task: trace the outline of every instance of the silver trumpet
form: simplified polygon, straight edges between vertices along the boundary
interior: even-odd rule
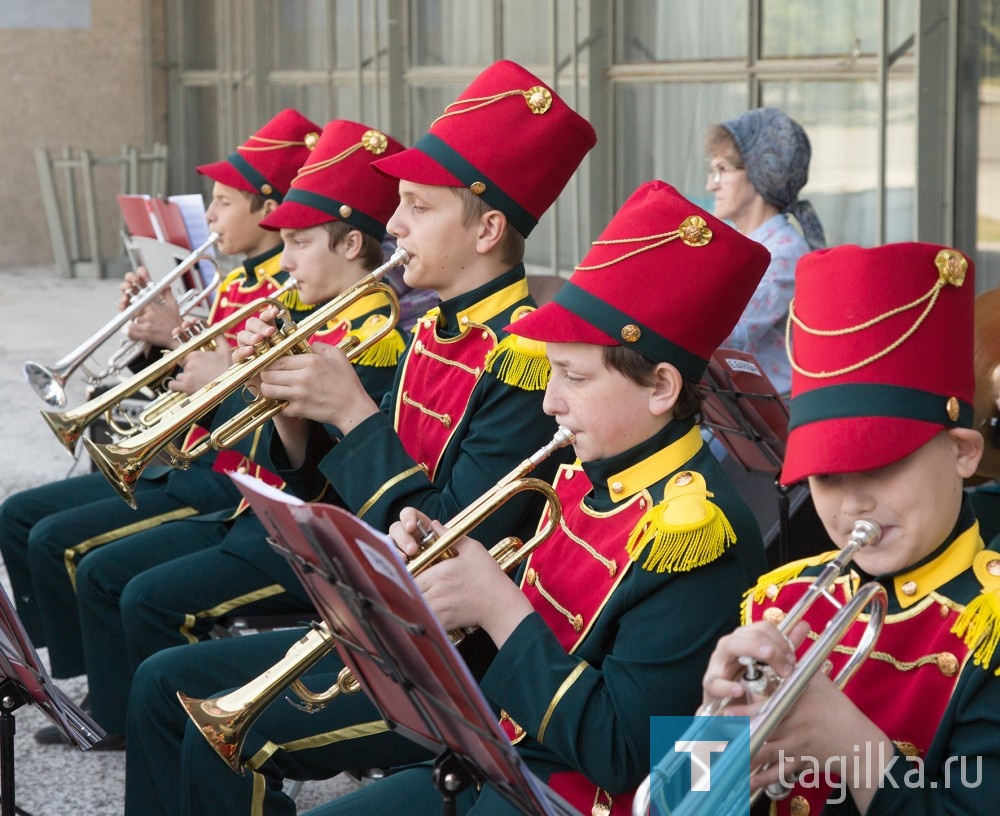
[[[828,593],[830,588],[861,549],[876,544],[881,536],[881,527],[874,521],[863,519],[856,521],[849,539],[836,558],[827,565],[776,628],[783,633],[790,631],[821,596],[839,608],[818,638],[799,659],[793,672],[782,681],[770,667],[748,657],[739,659],[745,670],[741,683],[756,698],[767,697],[758,713],[751,719],[748,738],[744,729],[742,738],[731,741],[723,752],[712,762],[711,791],[689,793],[672,807],[660,806],[661,814],[716,814],[736,805],[746,793],[745,757],[753,757],[788,713],[817,672],[824,671],[828,658],[858,618],[868,609],[869,618],[861,638],[853,653],[832,681],[841,689],[872,652],[885,619],[888,601],[885,589],[874,581],[862,585],[849,602],[842,605]],[[681,771],[686,759],[672,752],[657,765],[639,787],[633,801],[633,816],[647,816],[652,801],[660,802],[665,784]],[[701,708],[696,716],[717,715],[734,700],[725,697]],[[696,722],[678,741],[697,741],[705,735],[706,726]],[[790,791],[779,783],[764,789],[770,799],[783,799]],[[759,790],[751,794],[751,803],[760,795]]]
[[[219,236],[213,232],[208,239],[157,281],[151,282],[137,291],[132,297],[128,306],[116,315],[86,340],[53,365],[48,366],[32,361],[26,361],[23,368],[25,379],[31,387],[48,405],[61,408],[66,405],[65,385],[70,376],[81,366],[89,383],[96,383],[119,372],[148,349],[148,345],[140,341],[124,340],[121,346],[110,357],[104,366],[95,370],[88,369],[85,364],[106,341],[130,322],[144,309],[167,292],[177,279],[191,270],[203,259],[215,265],[215,274],[212,281],[200,289],[190,289],[177,300],[182,318],[212,293],[220,278],[218,263],[207,251],[218,241]]]

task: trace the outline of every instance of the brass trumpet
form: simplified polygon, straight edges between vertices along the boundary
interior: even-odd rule
[[[135,433],[137,428],[120,426],[112,415],[112,410],[124,400],[134,396],[146,388],[159,387],[172,373],[186,356],[194,352],[213,350],[219,337],[244,320],[269,305],[283,307],[277,298],[281,293],[295,287],[295,280],[290,280],[269,298],[262,298],[247,304],[207,330],[194,336],[172,351],[155,360],[131,377],[76,408],[62,412],[41,410],[42,417],[71,455],[83,431],[103,414],[110,427],[122,437]],[[152,402],[155,406],[161,398],[174,399],[179,392],[167,392]]]
[[[358,692],[361,686],[348,668],[341,669],[335,684],[327,691],[318,693],[308,690],[299,678],[333,648],[333,637],[327,624],[323,622],[316,625],[289,649],[285,656],[265,672],[238,689],[216,698],[197,700],[178,691],[177,696],[185,710],[220,757],[236,772],[243,773],[241,749],[251,725],[287,686],[311,708],[324,706],[341,694]],[[529,490],[540,492],[546,500],[549,510],[547,521],[531,538],[523,542],[516,537],[507,537],[490,549],[490,554],[505,572],[513,569],[558,528],[562,513],[560,501],[550,483],[526,475],[556,450],[572,442],[575,435],[561,427],[548,444],[523,461],[498,483],[447,523],[448,530],[440,536],[430,533],[420,541],[424,549],[406,564],[408,572],[414,576],[438,561],[451,556],[452,546],[516,494]],[[449,633],[454,642],[469,632]]]
[[[745,795],[745,763],[746,751],[753,757],[790,710],[817,672],[823,671],[827,659],[858,618],[869,608],[869,617],[858,646],[833,681],[838,688],[842,688],[873,650],[886,616],[888,602],[885,588],[873,581],[861,586],[850,602],[840,606],[817,639],[798,661],[791,675],[782,680],[768,667],[748,657],[739,659],[746,669],[741,681],[750,694],[767,698],[756,715],[751,719],[748,738],[731,742],[712,766],[712,790],[708,793],[689,794],[671,809],[665,806],[660,810],[674,814],[711,814],[728,811],[729,798]],[[876,522],[863,519],[856,521],[848,541],[836,558],[827,565],[777,627],[783,633],[790,631],[821,596],[833,600],[827,593],[837,577],[841,575],[860,549],[878,543],[882,530]],[[648,816],[651,801],[660,796],[664,785],[679,769],[678,754],[673,754],[657,765],[639,787],[633,801],[633,816]],[[718,715],[732,699],[721,699],[703,707],[696,715]],[[764,789],[770,799],[781,799],[788,795],[788,789],[777,783]],[[696,723],[679,741],[697,741],[703,729]],[[754,801],[761,794],[759,789],[750,798]]]
[[[207,252],[220,238],[213,231],[208,239],[156,282],[152,282],[134,294],[127,308],[120,312],[75,349],[50,367],[31,361],[24,362],[24,377],[33,390],[50,406],[63,407],[66,403],[65,384],[74,371],[83,366],[88,382],[95,383],[119,372],[141,353],[145,344],[127,341],[112,355],[104,367],[96,371],[89,370],[84,364],[111,336],[124,327],[152,302],[163,295],[177,279],[188,272],[203,259],[215,265],[216,273],[212,282],[199,291],[185,294],[178,303],[182,316],[207,296],[207,291],[219,282],[218,263]]]
[[[192,394],[180,399],[151,426],[119,442],[100,446],[84,436],[83,443],[98,468],[127,503],[135,508],[134,485],[144,468],[161,454],[165,454],[172,465],[183,468],[209,450],[227,448],[281,411],[286,403],[258,397],[249,402],[247,408],[215,430],[209,437],[188,451],[180,451],[171,441],[282,356],[289,354],[310,353],[308,338],[326,325],[347,307],[375,292],[382,292],[390,302],[391,316],[378,330],[359,344],[353,337],[339,346],[353,359],[394,330],[399,314],[398,298],[390,287],[380,281],[386,272],[407,262],[409,257],[404,249],[398,248],[389,260],[338,296],[312,311],[298,326],[294,323],[288,310],[279,303],[285,324],[270,338],[262,343],[254,356],[234,364],[221,375]]]

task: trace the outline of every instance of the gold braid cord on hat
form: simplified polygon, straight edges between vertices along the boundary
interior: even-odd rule
[[[794,313],[795,298],[791,299],[785,335],[786,352],[792,368],[799,374],[819,379],[836,377],[856,371],[884,357],[901,345],[914,334],[929,314],[943,288],[947,285],[958,287],[963,284],[968,265],[966,258],[956,250],[944,249],[938,252],[934,262],[938,270],[938,277],[931,289],[916,300],[888,311],[858,325],[834,330],[821,330],[808,327]],[[874,326],[896,315],[917,307],[925,302],[926,306],[911,326],[897,339],[880,351],[858,362],[833,371],[811,372],[798,365],[793,355],[791,343],[791,327],[793,323],[806,333],[815,336],[832,337],[854,334]]]
[[[695,215],[684,220],[676,230],[649,236],[594,241],[592,245],[611,245],[641,243],[646,244],[611,260],[599,264],[574,266],[575,271],[592,271],[613,265],[643,252],[657,248],[679,238],[688,246],[699,247],[707,245],[712,239],[712,232],[703,218]]]
[[[461,99],[451,103],[446,107],[445,112],[431,123],[431,127],[441,120],[449,117],[468,113],[513,96],[523,96],[528,107],[531,112],[538,115],[546,113],[552,105],[552,94],[548,89],[542,86],[534,86],[526,90],[514,89],[496,94],[491,96]],[[467,106],[456,110],[451,110],[454,106]]]
[[[362,136],[359,142],[345,149],[340,153],[326,160],[301,167],[296,174],[295,180],[307,175],[324,170],[344,160],[359,150],[364,149],[375,155],[380,155],[388,148],[388,139],[382,132],[370,128]]]
[[[311,151],[319,141],[319,134],[315,132],[311,132],[306,135],[302,141],[282,140],[276,140],[254,135],[249,137],[248,141],[260,142],[260,146],[239,145],[237,151],[254,152],[268,151],[293,147],[300,147],[305,146]]]

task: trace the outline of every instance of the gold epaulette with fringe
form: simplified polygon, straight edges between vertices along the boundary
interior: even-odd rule
[[[283,304],[291,311],[296,312],[300,312],[313,310],[317,304],[307,304],[302,301],[300,293],[297,289],[292,289],[279,294],[276,299]]]
[[[780,566],[759,577],[757,584],[745,592],[741,606],[741,618],[743,624],[747,624],[749,620],[749,603],[751,599],[758,604],[762,603],[767,597],[773,600],[782,586],[797,577],[807,568],[827,563],[837,557],[840,551],[834,550],[814,556],[797,560]]]
[[[1000,554],[990,550],[983,550],[976,556],[973,566],[974,574],[983,587],[982,592],[968,604],[959,616],[951,631],[963,640],[973,653],[974,664],[985,669],[989,667],[1000,640]],[[993,673],[1000,677],[1000,666]]]
[[[632,561],[637,562],[646,545],[650,545],[642,569],[659,572],[686,572],[714,561],[737,539],[729,521],[721,510],[708,499],[715,495],[709,492],[703,476],[693,471],[684,471],[672,477],[665,489],[663,501],[651,507],[638,522],[629,537],[626,549]]]
[[[544,390],[547,386],[551,371],[544,342],[535,341],[512,334],[509,334],[488,353],[485,363],[485,369],[494,374],[502,383],[528,391]],[[518,308],[512,316],[512,322],[534,310],[532,307],[523,306]]]
[[[405,349],[405,342],[397,331],[392,331],[351,360],[354,365],[373,367],[395,367]],[[354,337],[363,342],[379,331],[384,325],[388,319],[385,315],[373,314],[361,326],[348,332],[346,336]]]

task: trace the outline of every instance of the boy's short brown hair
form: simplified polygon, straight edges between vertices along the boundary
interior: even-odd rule
[[[362,247],[359,255],[359,259],[366,270],[371,271],[379,267],[383,262],[383,251],[381,243],[369,234],[359,230],[345,221],[329,221],[322,224],[329,236],[329,247],[332,253],[352,230],[357,230],[362,237]]]
[[[523,261],[525,248],[525,238],[508,220],[508,227],[499,247],[501,260],[512,268]],[[462,205],[462,226],[468,226],[474,221],[487,212],[493,209],[488,203],[465,187],[448,187],[460,198]]]
[[[641,386],[651,386],[655,383],[652,374],[657,364],[634,349],[620,345],[603,346],[603,364],[609,369],[614,370]],[[680,393],[673,409],[673,420],[682,420],[690,418],[700,421],[703,397],[700,386],[684,377]]]

